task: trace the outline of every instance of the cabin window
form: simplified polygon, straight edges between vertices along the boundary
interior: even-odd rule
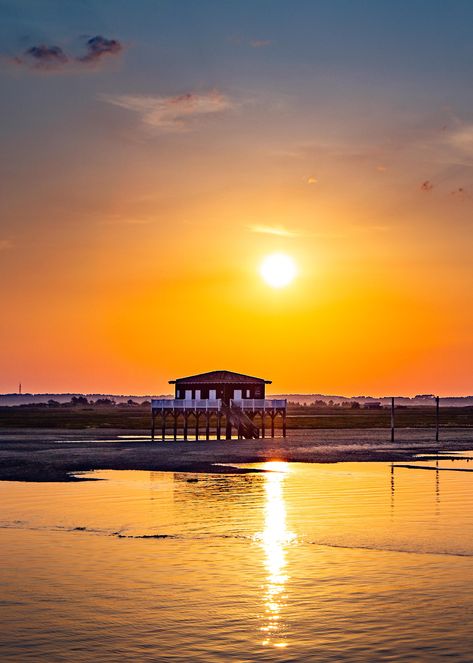
[[[242,390],[240,389],[235,389],[233,398],[236,400],[241,400],[242,398]]]
[[[245,396],[248,400],[251,396],[250,393],[250,389],[246,389],[246,396]]]
[[[216,389],[210,389],[209,392],[209,399],[215,399],[217,398],[216,393]]]
[[[192,398],[192,390],[185,390],[185,399],[187,400],[191,400]]]
[[[200,389],[196,389],[195,392],[195,399],[197,399],[197,400],[201,399],[201,391]]]

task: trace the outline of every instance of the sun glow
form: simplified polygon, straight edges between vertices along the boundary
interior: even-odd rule
[[[297,274],[297,268],[293,258],[283,253],[275,253],[266,257],[261,264],[260,271],[262,277],[267,284],[274,288],[280,288],[288,285],[293,281]]]

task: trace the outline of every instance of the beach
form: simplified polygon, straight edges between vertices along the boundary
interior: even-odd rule
[[[435,455],[439,451],[444,453],[471,449],[473,445],[473,431],[469,429],[449,429],[442,432],[439,443],[435,443],[435,432],[431,429],[400,429],[393,444],[386,429],[358,430],[290,430],[286,438],[279,437],[253,440],[167,441],[150,441],[149,430],[105,430],[101,429],[75,430],[45,429],[40,431],[31,429],[0,430],[0,480],[16,481],[63,482],[83,480],[79,473],[95,470],[130,470],[200,472],[219,474],[255,472],[260,470],[236,467],[241,464],[274,461],[317,463],[332,463],[352,461],[410,461],[419,453]]]

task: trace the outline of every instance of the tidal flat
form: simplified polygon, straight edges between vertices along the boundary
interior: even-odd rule
[[[330,463],[354,461],[410,461],[420,452],[434,456],[439,452],[454,452],[473,448],[473,433],[471,429],[447,429],[438,444],[434,441],[435,432],[431,429],[403,429],[397,430],[395,444],[391,443],[388,429],[358,430],[289,430],[287,439],[279,437],[253,440],[187,441],[182,439],[150,442],[149,431],[90,429],[86,430],[54,429],[5,429],[0,431],[0,480],[15,481],[48,481],[63,482],[85,480],[80,473],[96,470],[190,471],[218,474],[239,474],[261,471],[256,468],[241,467],[241,463],[257,463],[273,461],[316,463]]]

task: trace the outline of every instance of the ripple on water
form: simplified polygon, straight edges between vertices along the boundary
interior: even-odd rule
[[[266,464],[266,474],[219,475],[149,472],[96,472],[92,475],[106,481],[62,484],[0,483],[2,518],[0,525],[3,559],[0,645],[5,660],[124,660],[223,661],[357,661],[470,660],[473,638],[468,617],[473,607],[469,583],[472,572],[473,538],[473,497],[471,473],[446,470],[470,468],[465,454],[456,459],[422,458],[406,467],[379,463],[342,463],[334,465]],[[419,470],[419,465],[433,465],[434,470]]]

